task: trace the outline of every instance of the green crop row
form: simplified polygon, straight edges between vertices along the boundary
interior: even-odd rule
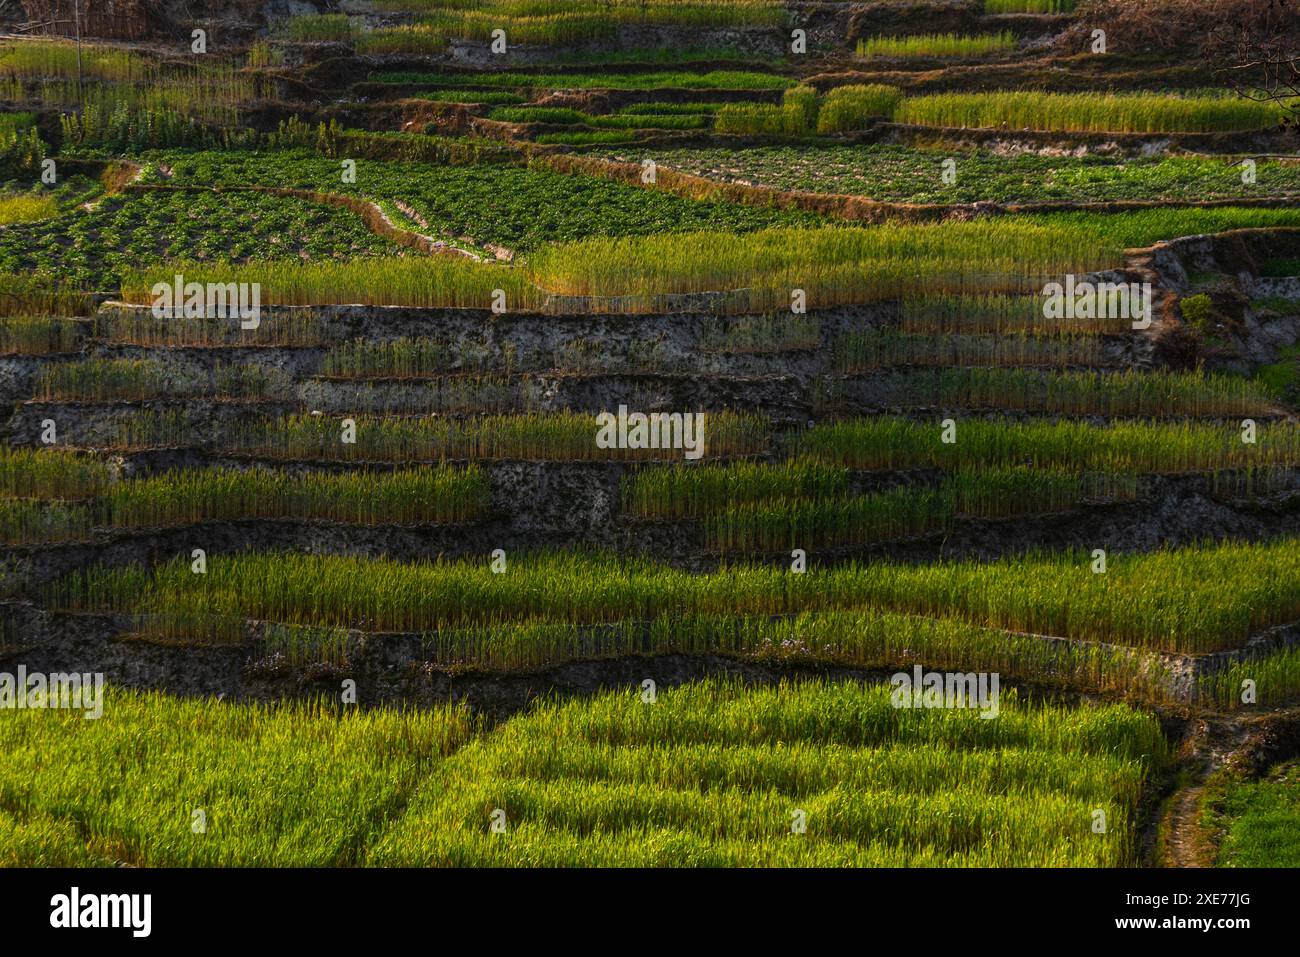
[[[1239,158],[1231,156],[1162,154],[1146,157],[1110,156],[1094,152],[1083,155],[1041,155],[1035,152],[1008,153],[994,148],[946,150],[882,143],[798,143],[783,145],[751,145],[742,150],[717,146],[657,144],[652,154],[659,167],[710,179],[793,191],[860,196],[883,202],[937,204],[992,202],[1009,204],[1067,202],[1224,200],[1242,197],[1288,197],[1300,194],[1300,167],[1284,158],[1257,160],[1253,180],[1245,181]],[[642,154],[624,148],[594,153],[627,162],[639,162]],[[946,160],[952,160],[951,176],[944,177]]]
[[[877,84],[853,84],[833,88],[821,98],[810,90],[804,108],[794,108],[788,98],[783,106],[763,104],[729,104],[716,111],[717,132],[756,136],[798,137],[812,133],[831,134],[864,130],[876,119],[931,127],[1127,133],[1234,132],[1266,129],[1280,125],[1284,106],[1230,96],[1186,96],[1150,93],[1047,93],[1013,92],[947,93],[907,96],[897,87]],[[915,36],[891,41],[897,48],[923,50],[925,46]]]
[[[335,461],[369,461],[424,462],[451,460],[529,459],[575,461],[680,459],[684,454],[681,448],[601,448],[596,441],[600,430],[596,415],[569,413],[534,413],[463,420],[431,418],[408,420],[354,418],[353,442],[345,442],[345,422],[320,416],[293,416],[249,425],[231,439],[233,448],[259,458]],[[769,423],[759,416],[723,412],[705,414],[702,434],[698,437],[703,455],[713,457],[749,455],[764,451],[769,441]]]
[[[102,567],[74,573],[46,588],[44,599],[49,606],[74,610],[174,616],[177,628],[207,628],[211,620],[265,620],[291,625],[358,627],[373,631],[426,632],[526,620],[589,625],[661,616],[780,615],[870,607],[931,617],[959,619],[978,626],[1171,651],[1198,653],[1238,647],[1259,630],[1300,619],[1300,553],[1292,540],[1258,544],[1219,544],[1140,554],[1111,554],[1099,573],[1095,555],[1071,552],[976,562],[850,564],[798,574],[768,567],[740,565],[705,574],[682,572],[648,562],[571,551],[512,558],[507,574],[495,574],[484,560],[405,564],[384,560],[274,553],[210,557],[206,575],[193,575],[185,558],[149,570],[138,566]]]
[[[718,654],[786,664],[831,664],[871,669],[923,667],[994,672],[1006,679],[1020,679],[1044,685],[1118,692],[1158,703],[1176,701],[1172,677],[1157,659],[1123,647],[1077,642],[1061,642],[974,625],[955,619],[921,617],[873,609],[849,609],[779,617],[685,616],[670,614],[648,620],[589,625],[535,621],[513,622],[440,631],[426,639],[425,653],[434,665],[451,670],[469,668],[508,672],[552,667],[571,662],[643,654]],[[336,643],[323,629],[288,629],[308,639],[294,647],[301,663],[332,660]]]
[[[683,130],[704,128],[708,122],[706,116],[694,114],[668,114],[658,115],[643,113],[596,115],[569,108],[526,106],[504,106],[493,110],[489,115],[489,119],[512,123],[536,123],[566,125],[584,125],[598,128]]]
[[[1287,704],[1300,695],[1300,649],[1294,647],[1260,657],[1235,661],[1222,670],[1201,676],[1197,683],[1198,700],[1222,710],[1231,710],[1254,707],[1274,707]]]
[[[172,374],[163,361],[142,359],[85,359],[43,366],[37,378],[36,397],[42,401],[84,401],[95,402],[136,401],[168,397],[211,396],[226,399],[261,399],[285,397],[289,390],[288,380],[282,370],[243,363],[220,363],[195,375]]]
[[[817,425],[791,438],[790,451],[803,460],[856,469],[881,469],[985,467],[994,468],[1026,464],[1045,469],[1142,473],[1185,473],[1300,465],[1300,429],[1289,423],[1259,424],[1254,443],[1243,441],[1243,431],[1234,424],[1132,422],[1100,425],[1090,423],[970,419],[957,422],[953,443],[943,442],[944,428],[939,422],[927,423],[901,418],[880,417]]]
[[[889,689],[813,682],[750,691],[732,683],[710,682],[660,692],[653,707],[622,691],[541,707],[490,732],[478,731],[464,709],[335,711],[319,705],[288,704],[275,708],[108,690],[102,720],[86,721],[77,710],[22,709],[0,725],[0,746],[10,758],[0,770],[0,864],[15,866],[147,866],[712,865],[1122,865],[1136,859],[1137,810],[1148,776],[1162,767],[1170,752],[1155,718],[1122,706],[1031,706],[1009,693],[1000,695],[998,721],[981,720],[977,711],[893,707]],[[1091,830],[1096,808],[1108,815],[1104,835]],[[203,810],[203,832],[195,837],[194,809]]]
[[[1134,476],[1078,475],[1022,467],[996,470],[959,470],[935,488],[905,486],[853,498],[801,498],[794,494],[727,507],[703,520],[706,547],[721,553],[784,553],[796,548],[815,549],[859,547],[950,531],[957,518],[999,519],[1025,515],[1057,513],[1076,508],[1086,501],[1135,501],[1140,491]]]
[[[447,74],[391,71],[372,74],[371,79],[380,82],[405,85],[430,85],[444,87],[535,89],[625,89],[648,90],[673,89],[707,90],[779,90],[794,85],[794,81],[778,74],[744,71],[715,70],[706,72],[666,71],[627,73],[522,73],[500,72]]]
[[[924,296],[907,298],[900,303],[899,330],[906,335],[925,335],[937,342],[939,336],[966,335],[1022,336],[1052,334],[1060,336],[1110,332],[1119,333],[1131,330],[1131,320],[1103,317],[1045,319],[1042,296],[978,296]]]
[[[39,504],[25,500],[0,500],[0,539],[11,544],[38,544],[48,541],[89,539],[95,529],[166,528],[204,522],[267,519],[318,520],[360,525],[457,524],[478,520],[490,508],[491,490],[487,477],[474,467],[462,470],[441,468],[370,473],[296,474],[265,469],[242,470],[216,469],[174,471],[151,477],[120,482],[104,487],[100,475],[87,463],[87,476],[78,484],[72,475],[43,475],[36,469],[19,484],[0,474],[6,495],[10,490],[48,493],[63,483],[80,496],[92,490],[95,498],[82,504]]]
[[[1002,92],[994,93],[943,93],[902,99],[893,117],[897,122],[944,127],[1152,133],[1157,132],[1226,132],[1264,129],[1278,125],[1283,112],[1280,105],[1233,97],[1186,97],[1161,94],[1135,94]]]
[[[1012,13],[1032,13],[1053,14],[1070,12],[1075,8],[1077,0],[984,0],[984,12],[991,14]]]
[[[652,706],[625,692],[545,706],[464,747],[440,767],[370,856],[373,863],[456,866],[730,866],[1115,865],[1134,860],[1138,805],[1147,776],[1163,763],[1167,750],[1155,719],[1122,707],[1032,708],[1004,694],[999,720],[982,722],[976,713],[893,707],[888,688],[808,683],[745,691],[732,683],[709,682],[660,692]],[[1108,815],[1105,834],[1091,832],[1098,807]],[[505,832],[493,833],[494,814]]]
[[[325,354],[320,369],[320,375],[335,377],[384,377],[403,378],[426,377],[449,368],[457,357],[446,346],[433,339],[404,339],[389,342],[372,343],[361,340],[333,347]]]
[[[244,329],[242,323],[229,319],[190,318],[172,317],[158,318],[147,312],[135,311],[101,311],[95,318],[94,335],[110,343],[150,347],[173,347],[272,346],[303,347],[323,345],[328,338],[324,320],[310,309],[294,312],[261,313],[256,329]]]
[[[938,58],[983,56],[992,53],[1008,52],[1016,47],[1016,38],[1008,30],[997,33],[971,35],[950,33],[917,34],[905,36],[879,36],[858,40],[856,52],[859,57],[891,57],[900,58],[917,57]]]
[[[860,382],[842,379],[824,379],[818,399],[823,407],[834,409],[840,402],[853,400],[857,384],[870,385],[874,397],[865,404],[904,409],[978,410],[983,409],[1071,415],[1100,415],[1120,417],[1209,417],[1275,415],[1281,410],[1269,389],[1248,379],[1223,374],[1125,370],[1116,372],[1072,371],[973,367],[897,372]]]
[[[104,463],[88,456],[52,449],[35,450],[7,447],[0,448],[0,498],[81,499],[92,498],[103,493],[111,483],[111,472]]]

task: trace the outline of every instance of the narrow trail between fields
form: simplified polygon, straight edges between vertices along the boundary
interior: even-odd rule
[[[1202,717],[1193,719],[1183,740],[1180,755],[1178,783],[1150,824],[1143,840],[1144,854],[1153,865],[1177,868],[1212,867],[1217,853],[1217,837],[1202,822],[1202,806],[1209,782],[1221,772],[1251,777],[1264,773],[1273,765],[1300,753],[1300,707],[1266,713]]]

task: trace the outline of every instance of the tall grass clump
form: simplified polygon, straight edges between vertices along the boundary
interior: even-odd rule
[[[1255,544],[1226,543],[1210,546],[1167,549],[1145,554],[1109,554],[1105,575],[1092,573],[1090,554],[1079,552],[1004,559],[993,563],[959,562],[928,566],[872,565],[862,571],[862,600],[907,613],[958,617],[983,626],[1177,652],[1202,653],[1239,647],[1260,630],[1300,619],[1300,553],[1292,540]],[[1241,588],[1241,593],[1225,594],[1223,587]]]
[[[55,77],[60,78],[76,78],[79,66],[84,76],[98,80],[111,81],[137,81],[148,75],[152,68],[151,61],[135,51],[91,44],[82,44],[80,49],[71,41],[57,40],[27,40],[7,40],[0,50],[0,76],[27,78]]]
[[[402,71],[381,72],[370,75],[372,81],[399,84],[427,84],[442,87],[503,87],[522,90],[583,89],[616,89],[659,90],[676,89],[705,90],[779,90],[794,85],[796,81],[779,74],[751,71],[715,70],[704,72],[667,71],[624,73],[515,73],[503,71],[443,74]]]
[[[105,492],[110,482],[110,471],[104,463],[85,455],[57,450],[33,450],[0,446],[0,498],[79,500],[92,498]]]
[[[325,344],[326,336],[325,321],[311,310],[263,312],[256,330],[243,329],[241,324],[224,319],[180,318],[155,318],[150,312],[129,310],[115,311],[100,311],[95,320],[95,334],[108,342],[150,347],[203,346],[275,347],[292,346],[308,347]]]
[[[1074,10],[1077,0],[984,0],[984,11],[989,14],[1016,13],[1033,13],[1048,14],[1067,13]]]
[[[22,318],[0,319],[0,355],[53,355],[71,353],[80,347],[82,336],[81,327],[74,321],[45,317],[28,317]]]
[[[91,537],[91,511],[84,506],[59,503],[40,503],[22,500],[0,499],[0,543],[17,546],[43,545],[52,542],[86,541]]]
[[[1200,676],[1197,681],[1196,692],[1198,699],[1205,704],[1221,710],[1235,710],[1252,707],[1279,707],[1300,696],[1300,648],[1293,647],[1258,657],[1234,660],[1225,667]],[[1244,701],[1248,681],[1254,693],[1254,701]]]
[[[817,122],[817,132],[822,133],[834,133],[855,131],[865,129],[873,119],[892,117],[902,96],[901,91],[895,87],[879,84],[838,86],[827,93],[821,104]]]
[[[1128,648],[1076,642],[1062,642],[995,629],[980,628],[955,619],[937,619],[870,609],[852,609],[779,616],[682,616],[669,613],[654,618],[588,626],[540,621],[515,622],[440,631],[425,641],[425,652],[437,667],[450,670],[471,667],[499,670],[534,670],[571,662],[643,654],[712,654],[784,663],[829,663],[862,668],[907,668],[918,663],[928,668],[989,671],[1050,686],[1117,691],[1152,702],[1178,701],[1171,674],[1156,658]],[[333,644],[326,632],[322,654],[329,656]]]
[[[364,22],[362,18],[342,14],[294,15],[285,22],[278,35],[285,39],[298,42],[328,42],[351,43],[358,39],[364,31]]]
[[[822,326],[819,317],[806,315],[770,316],[740,316],[730,320],[716,318],[703,320],[700,324],[699,347],[702,351],[730,355],[756,355],[818,349],[822,339]]]
[[[1013,467],[1001,469],[960,469],[936,487],[903,486],[856,497],[804,498],[792,489],[788,495],[731,506],[705,517],[704,527],[705,546],[720,553],[751,552],[771,554],[797,548],[853,548],[950,531],[958,518],[999,519],[1072,510],[1087,500],[1130,501],[1138,496],[1138,484],[1133,477],[1079,474]]]
[[[6,195],[0,192],[0,226],[15,223],[33,222],[54,217],[58,212],[58,202],[50,195],[28,194]]]
[[[36,396],[43,401],[102,401],[137,400],[160,397],[171,390],[172,383],[163,364],[155,360],[103,359],[86,359],[44,366],[37,375]]]
[[[161,59],[143,52],[85,43],[80,47],[68,40],[40,41],[9,42],[0,53],[0,81],[7,80],[14,98],[40,102],[46,108],[71,108],[108,117],[120,109],[132,114],[178,114],[207,123],[232,124],[238,122],[241,105],[269,97],[273,85],[252,72],[245,72],[243,61],[216,57]],[[79,59],[83,75],[94,81],[83,88],[77,85]]]
[[[38,372],[36,388],[37,398],[43,401],[115,402],[181,397],[208,397],[239,400],[257,400],[287,397],[290,390],[287,374],[281,369],[242,363],[220,363],[192,374],[173,373],[163,361],[148,359],[81,359],[76,361],[46,365]]]
[[[49,276],[0,271],[0,317],[34,318],[89,315],[93,307],[93,297],[84,292]]]
[[[1084,230],[1051,229],[1008,221],[975,221],[943,224],[769,229],[741,235],[710,231],[628,238],[603,237],[541,247],[530,254],[526,268],[534,281],[548,292],[564,296],[612,299],[609,305],[627,311],[667,310],[666,296],[685,294],[725,294],[724,310],[754,314],[789,311],[790,289],[805,289],[810,309],[922,294],[1027,293],[1041,288],[1044,276],[1111,268],[1122,262],[1122,254],[1100,235]]]
[[[7,757],[0,770],[0,791],[22,823],[46,822],[47,833],[76,835],[69,840],[6,840],[0,852],[1,864],[24,866],[234,867],[238,866],[325,867],[357,865],[391,820],[391,808],[404,806],[437,765],[475,733],[476,724],[463,707],[404,710],[384,708],[340,710],[325,703],[284,701],[271,706],[108,689],[103,704],[106,720],[87,720],[80,709],[22,709],[0,724],[0,745]],[[201,795],[208,827],[201,840],[195,840],[190,821],[197,794]]]
[[[504,106],[493,110],[489,115],[489,119],[513,123],[533,123],[567,125],[584,125],[594,127],[611,127],[619,129],[669,129],[673,130],[698,129],[708,126],[708,116],[701,114],[684,114],[674,113],[659,115],[646,113],[614,114],[593,114],[569,108],[526,106]]]
[[[742,462],[724,465],[682,466],[643,469],[631,474],[623,483],[624,511],[639,518],[672,519],[697,517],[740,504],[764,502],[790,498],[839,496],[848,492],[848,475],[843,469],[806,463],[784,463],[776,466],[759,463]]]
[[[1105,236],[1108,242],[1122,248],[1148,247],[1157,242],[1181,237],[1250,228],[1269,229],[1300,227],[1300,210],[1289,207],[1270,208],[1237,206],[1204,208],[1182,207],[1160,207],[1110,214],[1072,211],[1018,216],[1017,221],[1060,227],[1080,229]]]
[[[1010,51],[1016,47],[1016,38],[1008,30],[999,33],[970,35],[947,33],[921,34],[897,37],[891,36],[878,36],[867,39],[859,39],[856,49],[857,57],[892,57],[899,58],[922,57],[970,57]]]
[[[1265,129],[1279,125],[1281,106],[1234,97],[1201,97],[1146,93],[1138,94],[999,92],[995,93],[946,93],[904,98],[894,113],[895,121],[923,126],[1143,133],[1184,132],[1230,132]]]
[[[782,105],[737,103],[721,105],[714,114],[714,131],[726,134],[754,136],[803,136],[816,128],[819,111],[819,98],[813,87],[799,86],[785,90]]]
[[[611,0],[597,7],[574,0],[551,0],[545,3],[519,3],[514,0],[491,0],[485,3],[468,0],[439,0],[435,3],[420,0],[385,0],[385,8],[398,8],[419,14],[415,22],[404,27],[380,28],[367,35],[359,48],[365,52],[429,52],[434,41],[442,44],[451,39],[487,42],[493,29],[504,29],[512,43],[540,46],[572,46],[615,38],[619,24],[694,26],[704,28],[784,26],[789,20],[783,3],[744,0],[718,3],[686,2],[679,0]]]

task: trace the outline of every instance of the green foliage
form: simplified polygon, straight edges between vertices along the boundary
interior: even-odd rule
[[[361,36],[364,26],[364,19],[343,14],[301,14],[289,18],[280,30],[280,35],[289,40],[301,42],[338,42],[351,43]]]
[[[585,89],[625,89],[648,90],[684,89],[695,90],[778,90],[794,85],[794,81],[777,74],[743,71],[718,70],[700,73],[681,71],[660,71],[645,73],[517,73],[503,72],[441,74],[400,71],[380,72],[371,75],[371,81],[407,85],[430,85],[442,87],[508,87],[520,90]]]
[[[935,203],[1088,201],[1133,200],[1193,200],[1300,195],[1300,166],[1285,161],[1260,159],[1256,169],[1256,183],[1243,184],[1240,168],[1223,158],[1208,156],[1170,156],[1042,155],[1032,152],[1004,153],[986,149],[945,151],[879,143],[838,145],[804,143],[796,145],[761,145],[739,150],[701,147],[655,148],[655,158],[659,165],[718,180],[754,183],[785,190],[851,194],[889,202]],[[941,175],[943,160],[951,157],[957,164],[956,183],[945,183]],[[626,151],[611,150],[609,154],[622,159],[637,159]]]
[[[1256,444],[1243,443],[1237,423],[1193,423],[1123,422],[1104,425],[1081,421],[1026,421],[973,418],[959,422],[959,442],[942,443],[937,424],[892,416],[818,424],[792,438],[790,448],[798,456],[828,465],[860,469],[954,468],[962,466],[1005,467],[1028,463],[1044,469],[1067,468],[1088,471],[1158,473],[1170,474],[1300,465],[1300,429],[1284,421],[1260,426]]]
[[[856,54],[861,57],[907,58],[914,57],[954,58],[959,57],[974,57],[1011,51],[1016,48],[1016,38],[1008,30],[997,33],[970,35],[947,33],[919,34],[898,37],[888,36],[878,36],[867,39],[858,39]]]
[[[274,707],[107,690],[103,720],[87,720],[80,710],[22,709],[0,724],[0,745],[7,756],[0,773],[0,864],[15,866],[343,866],[361,864],[365,852],[438,762],[473,735],[474,723],[463,708],[448,708],[403,712],[381,709],[339,711],[326,705],[283,702]],[[204,809],[206,830],[198,840],[191,829],[195,807]]]
[[[1032,13],[1052,14],[1072,12],[1076,5],[1076,0],[984,0],[984,11],[990,14],[1013,13]]]
[[[497,575],[482,561],[401,563],[387,560],[281,553],[209,556],[207,575],[192,574],[187,555],[150,570],[137,566],[96,567],[71,574],[45,589],[41,600],[55,608],[133,614],[146,621],[165,612],[176,636],[209,633],[215,620],[240,627],[246,619],[412,633],[530,621],[591,625],[664,616],[688,617],[781,615],[871,607],[900,613],[960,620],[976,626],[1175,652],[1201,653],[1240,647],[1253,633],[1300,618],[1300,555],[1291,539],[1257,544],[1226,543],[1139,554],[1110,554],[1105,575],[1092,572],[1093,557],[1083,552],[1049,553],[988,561],[846,564],[794,574],[782,568],[729,564],[710,574],[681,571],[646,561],[579,552],[540,553],[511,559],[510,575]]]
[[[12,225],[0,231],[0,270],[33,274],[86,289],[111,290],[130,272],[155,265],[168,282],[178,269],[160,264],[188,259],[196,268],[193,279],[203,281],[219,268],[212,262],[218,258],[242,262],[259,256],[293,263],[318,258],[343,259],[358,256],[397,253],[400,248],[371,232],[353,212],[303,200],[244,191],[218,192],[196,191],[125,192],[108,197],[90,209],[73,209],[54,219]]]
[[[729,682],[710,682],[660,691],[652,708],[625,691],[544,706],[464,748],[439,768],[399,822],[374,848],[368,860],[377,865],[466,866],[728,866],[1119,865],[1134,859],[1139,795],[1147,775],[1164,761],[1167,749],[1154,718],[1122,707],[1030,707],[1004,694],[998,720],[981,720],[978,713],[892,707],[888,688],[811,682],[748,690]],[[507,834],[491,833],[491,816],[497,807],[506,812]],[[1107,813],[1106,834],[1090,833],[1095,808]],[[791,836],[794,809],[805,812],[807,833]]]
[[[0,180],[34,178],[40,174],[42,162],[45,157],[45,146],[35,126],[24,127],[16,124],[7,129],[0,123]]]
[[[1215,864],[1219,867],[1300,867],[1300,761],[1284,761],[1257,779],[1234,777],[1223,782],[1211,792],[1211,800],[1207,802],[1206,817],[1223,832]]]
[[[1185,97],[1162,94],[1136,94],[1002,92],[994,93],[942,93],[902,99],[893,118],[902,123],[947,127],[1151,133],[1158,132],[1227,132],[1265,129],[1279,125],[1282,113],[1279,105],[1228,96]]]
[[[577,461],[680,458],[680,449],[601,449],[596,443],[597,425],[595,415],[561,412],[460,419],[403,419],[355,417],[356,443],[340,444],[341,422],[321,416],[295,416],[249,425],[234,440],[235,447],[259,457],[332,461],[422,461],[515,459]],[[713,456],[745,455],[761,451],[768,441],[768,424],[762,417],[726,412],[706,415],[705,454]]]
[[[896,88],[879,84],[841,86],[834,88],[824,97],[818,117],[817,126],[818,133],[838,133],[864,129],[874,119],[891,117],[902,97],[901,91]]]
[[[71,320],[43,317],[25,317],[19,318],[0,319],[0,355],[49,355],[73,352],[79,347],[81,340],[81,328]]]
[[[1123,417],[1274,415],[1281,411],[1268,390],[1249,380],[1225,374],[1145,372],[1129,369],[1120,372],[1039,370],[1030,368],[974,367],[897,371],[872,381],[878,404],[891,409],[989,409],[1072,415],[1101,415]],[[828,408],[836,408],[843,401],[853,402],[854,382],[830,378],[823,380],[820,401]]]

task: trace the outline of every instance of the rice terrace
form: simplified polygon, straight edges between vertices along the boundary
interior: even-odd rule
[[[330,0],[0,0],[0,862],[6,869],[313,868],[1013,868],[1225,871],[1198,890],[1233,891],[1231,873],[1300,866],[1300,6],[1280,0]],[[79,926],[71,897],[40,918]],[[1205,918],[1250,916],[1220,904],[1187,911]],[[1104,920],[1140,911],[1099,903]]]

